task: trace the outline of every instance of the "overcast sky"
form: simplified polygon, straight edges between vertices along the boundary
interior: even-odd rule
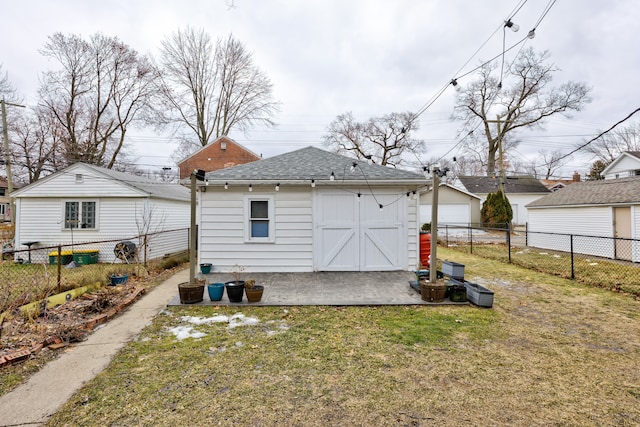
[[[253,54],[254,61],[273,82],[275,98],[283,104],[277,117],[278,128],[231,135],[235,140],[266,157],[311,145],[320,146],[326,126],[339,114],[350,111],[360,120],[393,112],[418,111],[451,80],[502,52],[502,24],[522,4],[513,21],[521,27],[518,33],[507,32],[507,46],[519,41],[536,24],[551,0],[421,0],[201,0],[193,1],[145,0],[89,1],[75,0],[32,0],[20,2],[2,2],[0,36],[2,43],[0,62],[27,104],[35,104],[40,72],[56,67],[46,61],[39,51],[53,33],[77,34],[86,38],[97,32],[116,37],[142,53],[157,54],[161,40],[178,29],[188,26],[205,29],[215,39],[233,33]],[[593,88],[593,101],[569,120],[558,116],[548,121],[545,132],[522,132],[514,160],[523,161],[543,149],[561,148],[567,152],[615,123],[640,106],[636,82],[640,64],[637,27],[640,20],[640,2],[636,0],[557,0],[536,30],[536,37],[525,44],[539,50],[549,50],[552,62],[562,70],[554,74],[554,86],[569,80],[583,81]],[[420,116],[420,130],[414,136],[427,140],[428,152],[424,157],[463,155],[455,135],[461,124],[450,121],[455,93],[451,86]],[[170,164],[169,156],[176,144],[162,135],[131,131],[141,166],[153,169]],[[585,173],[592,158],[577,154],[562,172],[569,177],[574,169]],[[462,86],[471,76],[458,80]],[[513,51],[505,59],[513,60]],[[484,48],[474,55],[486,40]]]

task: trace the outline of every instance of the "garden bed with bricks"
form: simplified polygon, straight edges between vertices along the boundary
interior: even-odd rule
[[[135,301],[145,292],[145,288],[131,282],[126,285],[114,287],[104,287],[95,292],[86,294],[56,307],[47,309],[38,315],[30,316],[26,314],[13,314],[6,319],[2,328],[0,338],[0,369],[5,366],[23,361],[39,353],[43,348],[47,347],[53,350],[62,348],[72,343],[82,341],[97,326],[109,320]]]

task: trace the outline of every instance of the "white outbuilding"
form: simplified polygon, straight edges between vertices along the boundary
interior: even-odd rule
[[[198,255],[200,262],[212,263],[215,271],[229,272],[239,267],[248,272],[376,271],[405,270],[415,269],[419,262],[419,224],[417,191],[427,182],[421,174],[357,160],[312,147],[307,147],[292,152],[229,168],[206,173],[205,180],[198,183],[199,203]]]
[[[115,239],[130,239],[141,234],[154,234],[146,247],[145,260],[188,249],[188,228],[190,224],[190,190],[181,185],[165,183],[134,175],[83,163],[76,163],[15,191],[12,195],[16,201],[16,226],[15,235],[16,249],[27,249],[27,242],[33,249]],[[100,250],[99,261],[108,262],[114,259],[113,250]],[[47,256],[35,251],[42,258]],[[38,262],[46,260],[34,259]]]

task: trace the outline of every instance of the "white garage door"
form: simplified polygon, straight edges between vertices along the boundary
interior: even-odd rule
[[[463,204],[438,204],[438,223],[442,225],[446,224],[455,225],[467,225],[471,222],[470,209],[470,205],[465,203]],[[420,205],[420,223],[422,224],[431,222],[432,210],[432,205]]]
[[[314,203],[315,232],[314,237],[314,260],[315,268],[320,271],[372,271],[401,270],[406,268],[407,259],[406,226],[406,198],[398,198],[398,194],[375,194],[375,198],[370,194],[362,194],[360,198],[355,193],[325,190],[317,193]],[[379,204],[387,205],[382,210],[379,209]]]

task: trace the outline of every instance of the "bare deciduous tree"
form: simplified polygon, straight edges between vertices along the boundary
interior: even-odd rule
[[[162,42],[161,53],[162,83],[161,90],[167,108],[160,120],[164,123],[172,123],[185,126],[195,133],[201,146],[205,146],[212,140],[229,133],[233,129],[245,131],[257,124],[273,126],[272,116],[278,111],[279,106],[272,96],[272,85],[268,77],[254,65],[251,53],[247,51],[243,44],[231,35],[214,43],[205,31],[188,28],[176,32],[169,38]]]
[[[50,115],[37,113],[43,107],[36,107],[35,111],[23,117],[15,127],[15,136],[12,146],[16,174],[29,183],[35,182],[43,176],[51,173],[60,168],[58,152],[61,146],[60,142],[64,135],[64,131],[57,121]]]
[[[4,99],[8,102],[17,102],[19,101],[17,93],[15,89],[12,85],[9,79],[8,72],[6,71],[3,72],[3,66],[4,65],[0,64],[0,99]]]
[[[549,150],[543,150],[539,151],[540,156],[541,160],[540,164],[537,164],[535,168],[536,172],[537,172],[547,180],[551,179],[551,177],[555,175],[558,170],[568,162],[569,158],[564,156],[564,153],[559,149]]]
[[[410,162],[404,155],[412,154],[419,155],[425,151],[424,141],[411,138],[411,132],[417,130],[419,125],[418,121],[414,114],[409,112],[399,113],[393,113],[378,117],[373,117],[365,122],[357,122],[351,112],[340,115],[330,123],[323,138],[326,146],[336,153],[349,155],[358,159],[370,159],[375,163],[382,165],[397,166]]]
[[[585,151],[592,153],[598,161],[599,159],[607,165],[617,158],[620,154],[626,151],[640,151],[640,123],[635,123],[606,134],[585,147]]]
[[[559,69],[552,64],[547,63],[549,56],[548,52],[536,53],[533,48],[524,50],[508,71],[508,78],[498,79],[493,72],[497,66],[495,62],[486,64],[478,69],[478,78],[458,93],[453,117],[464,121],[465,133],[475,127],[479,118],[483,127],[487,162],[487,174],[495,173],[499,146],[499,141],[505,142],[511,134],[520,129],[541,127],[548,117],[558,114],[566,114],[570,111],[580,111],[590,100],[589,95],[590,89],[584,82],[566,82],[557,87],[550,87],[553,74]],[[509,81],[511,78],[514,82],[512,86],[499,88],[500,80]],[[497,132],[496,119],[500,115],[500,133]],[[507,154],[507,150],[503,145],[503,152]]]
[[[46,107],[40,114],[50,114],[59,124],[65,133],[61,140],[61,153],[68,164],[80,161],[112,168],[124,146],[126,131],[133,125],[146,122],[146,111],[151,108],[155,76],[155,70],[148,58],[139,54],[117,38],[96,34],[87,41],[76,35],[65,35],[58,33],[50,36],[41,53],[57,62],[61,69],[43,72],[39,93],[42,104]]]

